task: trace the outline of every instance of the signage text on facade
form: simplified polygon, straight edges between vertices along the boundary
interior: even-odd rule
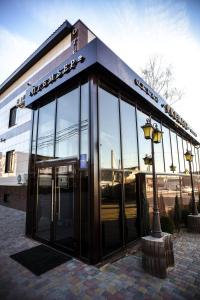
[[[137,79],[134,80],[134,81],[136,85],[148,95],[156,102],[158,102],[158,97],[151,91],[149,87],[145,86],[144,83]]]
[[[166,113],[170,116],[178,123],[186,130],[188,130],[196,137],[197,135],[189,126],[187,122],[182,118],[180,116],[170,105],[166,104],[162,106],[164,107]]]
[[[51,84],[60,78],[65,74],[69,73],[72,69],[75,69],[78,63],[80,63],[84,62],[85,58],[81,55],[76,59],[72,59],[70,63],[64,65],[63,68],[59,69],[57,72],[52,74],[45,80],[40,84],[36,86],[33,86],[33,87],[29,95],[32,96],[36,95],[37,93],[41,91],[45,88],[49,86],[49,84]]]

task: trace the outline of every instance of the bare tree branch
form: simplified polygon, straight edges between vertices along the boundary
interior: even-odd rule
[[[175,87],[174,86],[173,68],[172,65],[164,66],[162,56],[154,55],[155,56],[151,56],[145,66],[141,71],[143,76],[143,78],[149,85],[149,86],[153,89],[159,94],[166,99],[167,102],[171,105],[182,99],[183,95],[184,95],[184,91]]]

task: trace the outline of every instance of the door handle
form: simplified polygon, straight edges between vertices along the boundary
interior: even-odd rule
[[[51,207],[51,220],[53,223],[54,215],[54,181],[52,178],[52,192]]]

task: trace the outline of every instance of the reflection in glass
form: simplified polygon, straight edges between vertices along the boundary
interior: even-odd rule
[[[198,159],[197,150],[194,146],[194,153],[195,157],[194,155],[195,161],[195,174],[198,174]]]
[[[197,166],[196,155],[196,151],[194,150],[196,150],[194,146],[192,144],[192,152],[194,156],[193,157],[193,170],[194,174],[197,174]]]
[[[57,113],[56,136],[56,157],[60,158],[69,157],[78,157],[78,137],[79,125],[78,127],[79,121],[79,90],[78,88],[58,98],[57,103]]]
[[[191,185],[191,180],[190,175],[182,175],[181,178],[181,187],[182,203],[182,207],[184,208],[188,208],[188,206],[189,206],[192,192]]]
[[[39,113],[38,137],[37,150],[37,154],[41,160],[49,159],[53,158],[54,154],[54,127],[55,105],[55,101],[52,102],[40,108]]]
[[[183,146],[182,139],[180,136],[177,136],[178,147],[179,155],[180,171],[182,173],[184,173],[185,169],[184,158]]]
[[[119,102],[118,98],[99,87],[99,114],[100,136],[100,146],[101,164],[101,168],[109,168],[120,169],[121,167],[120,141],[119,118]]]
[[[125,239],[127,243],[132,241],[136,239],[138,237],[137,224],[137,205],[136,192],[136,188],[135,173],[130,170],[125,170],[124,173],[124,185],[125,205]]]
[[[80,161],[80,168],[86,168],[87,166],[88,159],[89,131],[89,84],[87,83],[81,86],[81,135],[80,140],[81,138],[80,145],[80,156],[81,154]]]
[[[138,110],[137,111],[138,132],[139,148],[140,171],[148,171],[148,166],[145,165],[144,162],[143,158],[147,155],[151,155],[151,142],[146,140],[145,141],[143,130],[141,127],[142,126],[146,123],[146,119],[150,116],[148,116],[140,111]]]
[[[200,156],[199,149],[200,148],[196,149],[197,157],[197,165],[198,171],[200,174]]]
[[[194,187],[195,199],[197,203],[199,199],[200,182],[200,180],[199,175],[197,175],[193,174],[193,179]]]
[[[170,137],[169,133],[169,129],[164,126],[162,126],[163,136],[163,143],[164,151],[165,167],[165,172],[169,173],[170,171],[171,173],[170,167],[172,164],[171,147]]]
[[[37,236],[41,238],[49,241],[50,239],[50,228],[51,224],[52,206],[52,183],[53,185],[52,176],[52,168],[48,167],[50,168],[42,168],[38,169],[38,173],[37,192],[37,199],[38,203],[37,212]]]
[[[164,173],[162,172],[164,172],[164,168],[163,151],[163,146],[162,141],[159,143],[154,143],[155,160],[155,164],[156,172]],[[161,124],[156,121],[152,120],[153,125],[154,124],[157,124],[159,130],[162,131],[161,128]]]
[[[72,249],[74,248],[74,217],[73,219],[74,213],[74,164],[68,164],[70,165],[60,166],[55,168],[56,174],[56,179],[55,177],[56,182],[55,189],[56,187],[55,201],[56,205],[55,210],[56,214],[55,231],[55,241],[58,245]]]
[[[171,142],[172,150],[173,162],[173,166],[177,167],[175,168],[177,169],[173,172],[175,173],[179,173],[179,159],[178,155],[177,140],[176,135],[175,133],[171,131]]]
[[[80,172],[81,184],[81,256],[84,257],[89,257],[89,203],[88,182],[88,170],[83,170]]]
[[[176,194],[179,198],[181,203],[180,194],[180,180],[179,176],[172,176],[158,175],[157,177],[158,199],[158,204],[160,213],[160,217],[168,215],[169,216],[173,219],[174,208],[175,204],[175,200]],[[153,213],[153,188],[152,177],[150,176],[146,176],[146,188],[147,198],[149,205],[150,220],[152,225]]]
[[[37,128],[38,114],[38,110],[35,110],[33,113],[33,123],[34,121],[33,125],[32,140],[32,154],[36,154],[36,144],[37,132]]]
[[[135,107],[134,107],[127,103],[123,101],[121,101],[121,118],[122,138],[123,159],[123,167],[125,168],[129,168],[133,170],[138,170],[138,161],[137,140],[136,126],[135,113]]]
[[[121,205],[122,197],[122,173],[116,170],[106,169],[101,169],[101,210],[102,232],[102,240],[103,256],[114,251],[122,246],[122,226],[121,222],[122,218],[122,209]]]
[[[185,154],[188,149],[188,146],[186,140],[183,139],[183,150],[184,154]],[[185,173],[188,173],[189,171],[189,167],[188,163],[185,158],[185,157],[184,155],[185,168]]]

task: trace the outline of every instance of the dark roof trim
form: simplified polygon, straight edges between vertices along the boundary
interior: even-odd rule
[[[174,126],[178,126],[180,132],[184,132],[188,137],[188,140],[191,139],[199,144],[198,140],[193,137],[190,132],[185,130],[181,125],[177,124],[171,116],[165,112],[164,106],[168,103],[155,92],[126,64],[111,50],[102,42],[97,37],[89,43],[67,59],[56,68],[34,83],[34,87],[29,87],[26,91],[25,106],[32,109],[36,103],[41,103],[47,95],[52,95],[55,91],[55,90],[63,85],[69,80],[85,71],[89,71],[89,69],[101,68],[105,72],[109,72],[109,77],[113,76],[139,95],[141,96],[140,100],[145,102],[152,111],[152,108],[163,116],[164,116],[165,120],[169,120]],[[78,56],[83,56],[84,60],[77,64],[75,68],[70,69],[70,71],[63,74],[63,76],[58,76],[54,81],[47,85],[42,83],[51,78],[52,74],[54,75],[58,74],[58,70],[63,70],[64,65],[70,65],[72,60],[78,61]],[[142,82],[147,87],[149,92],[147,93],[147,89],[142,89],[136,84],[136,80]],[[32,93],[33,89],[42,86],[36,93]]]
[[[42,57],[48,52],[58,43],[67,35],[69,34],[72,29],[72,25],[66,20],[52,35],[40,45],[35,52],[31,55],[13,72],[0,86],[0,95],[10,86],[20,77]]]

